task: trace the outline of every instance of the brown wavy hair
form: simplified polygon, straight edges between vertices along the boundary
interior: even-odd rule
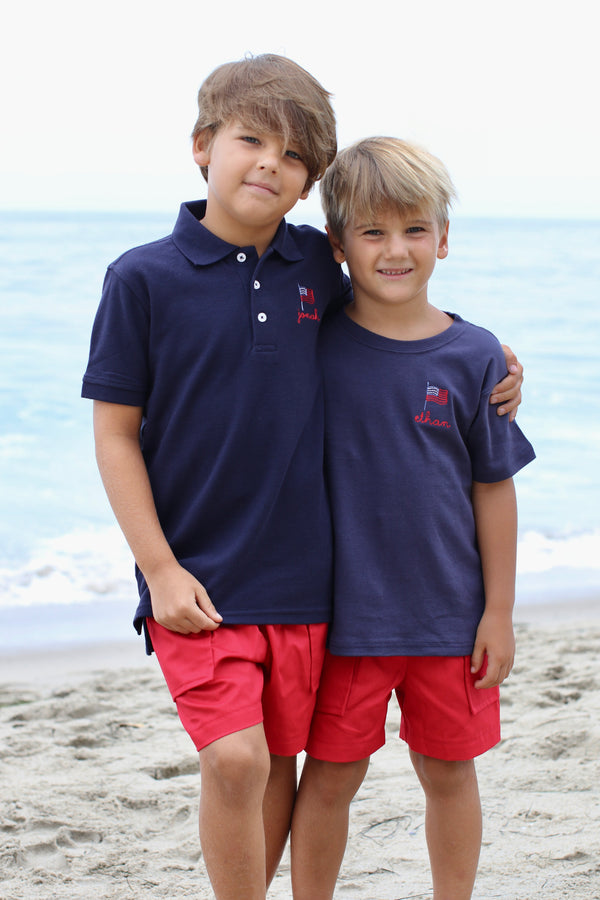
[[[235,120],[256,131],[280,134],[285,145],[292,142],[298,145],[309,174],[306,189],[320,179],[335,157],[337,149],[335,116],[330,101],[331,96],[313,76],[292,60],[273,54],[263,54],[224,64],[215,69],[204,81],[198,93],[199,114],[192,133],[193,140],[208,129],[214,137],[220,127]],[[207,167],[202,167],[202,173],[207,179]]]

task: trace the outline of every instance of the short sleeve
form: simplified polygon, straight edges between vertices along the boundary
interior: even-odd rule
[[[489,361],[485,371],[477,413],[468,432],[467,441],[472,463],[473,480],[484,483],[492,483],[508,479],[536,457],[532,446],[515,421],[510,422],[508,415],[498,417],[496,405],[490,404],[489,399],[494,387],[507,373],[504,355],[499,344]]]
[[[88,364],[83,380],[82,397],[144,407],[148,395],[150,382],[149,361],[149,340],[150,318],[147,301],[132,289],[113,267],[109,267],[104,283],[102,296],[93,326]]]

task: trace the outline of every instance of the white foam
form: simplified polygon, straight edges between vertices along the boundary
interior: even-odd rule
[[[117,525],[100,529],[78,530],[55,538],[41,541],[25,564],[0,569],[0,608],[39,606],[53,604],[66,605],[92,603],[103,597],[109,600],[129,599],[132,603],[136,602],[137,592],[134,579],[132,555]],[[549,585],[552,581],[573,584],[581,580],[588,586],[597,586],[600,594],[600,530],[552,537],[535,531],[525,532],[519,539],[517,572],[521,585],[532,582],[539,585],[541,576]]]
[[[529,531],[523,534],[519,541],[517,570],[519,575],[547,572],[553,569],[575,569],[600,571],[600,529],[595,531],[554,537],[547,536],[535,531]]]
[[[131,553],[118,527],[114,526],[100,530],[81,530],[55,538],[42,541],[26,563],[19,567],[0,569],[0,607],[20,607],[53,604],[67,605],[95,602],[101,594],[113,599],[136,595],[133,573],[133,561]]]

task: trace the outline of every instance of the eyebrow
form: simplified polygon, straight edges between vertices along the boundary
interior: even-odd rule
[[[404,224],[406,227],[410,227],[418,225],[427,226],[431,226],[435,223],[433,219],[417,218],[406,218]],[[353,226],[353,231],[359,231],[368,228],[381,228],[385,227],[384,223],[376,220],[371,221],[367,221],[359,223]]]

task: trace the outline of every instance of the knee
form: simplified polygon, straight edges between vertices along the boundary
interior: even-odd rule
[[[469,787],[476,784],[476,774],[473,760],[459,761],[453,761],[441,760],[415,753],[410,753],[414,767],[424,790],[427,795],[451,795],[459,792],[463,792]]]
[[[270,768],[270,757],[266,747],[251,741],[245,741],[242,736],[242,732],[214,742],[200,752],[200,766],[203,789],[211,785],[225,798],[238,802],[255,794],[262,799],[268,779]]]
[[[340,803],[350,803],[363,781],[369,765],[369,759],[346,763],[335,763],[316,760],[311,757],[307,757],[303,773],[302,779],[312,785],[312,789],[319,795],[320,803],[329,806],[334,806]]]

